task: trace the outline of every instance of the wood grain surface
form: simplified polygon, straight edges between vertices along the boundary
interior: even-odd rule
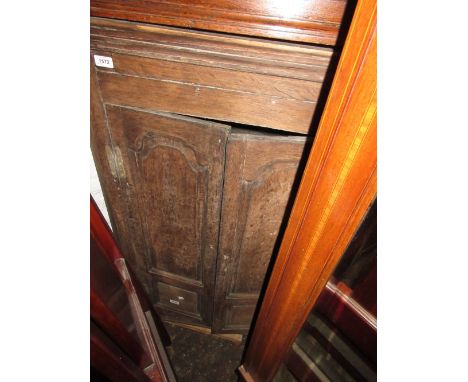
[[[216,282],[213,324],[213,331],[225,333],[247,333],[255,310],[266,272],[277,243],[283,225],[288,217],[288,206],[294,198],[292,189],[299,171],[299,164],[304,153],[306,137],[279,136],[274,134],[248,134],[243,131],[234,130],[229,138],[227,146],[225,178],[223,193],[223,202]]]
[[[303,133],[315,132],[316,126],[311,126],[320,97],[328,88],[326,80],[333,54],[332,49],[271,41],[265,41],[244,37],[222,35],[110,20],[92,19],[91,30],[91,53],[113,58],[114,68],[97,67],[97,73],[104,102],[124,105],[158,111],[162,111]]]
[[[185,117],[154,113],[117,106],[106,106],[114,149],[119,148],[122,167],[118,172],[126,197],[127,211],[126,221],[134,221],[129,236],[124,238],[126,242],[135,243],[137,237],[141,239],[140,247],[144,256],[144,268],[150,274],[154,299],[161,313],[172,310],[187,316],[188,322],[211,324],[213,282],[217,249],[225,148],[229,126],[195,120]]]
[[[112,0],[91,0],[91,15],[95,16],[191,28],[295,41],[329,45],[335,45],[347,3],[345,0],[292,0],[287,2],[274,0],[246,0],[242,1],[226,0],[195,0],[189,2],[185,0],[134,0],[130,1]]]
[[[280,250],[240,372],[245,380],[270,381],[287,355],[293,342],[370,205],[376,195],[376,0],[361,0],[358,4],[320,124],[318,133],[307,164]]]

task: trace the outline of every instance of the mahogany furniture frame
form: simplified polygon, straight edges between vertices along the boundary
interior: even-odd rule
[[[91,279],[90,300],[91,304],[91,364],[101,373],[114,381],[132,381],[175,382],[175,377],[164,347],[170,345],[170,339],[138,281],[132,273],[114,240],[113,236],[100,211],[91,196],[90,205],[90,212],[91,256],[101,257],[109,265],[108,269],[113,273],[122,284],[126,293],[138,339],[136,340],[97,292]],[[106,282],[112,281],[106,278]]]
[[[91,16],[128,20],[188,28],[203,29],[228,33],[321,44],[330,45],[337,43],[338,34],[342,20],[347,17],[347,0],[322,0],[289,2],[283,1],[268,1],[246,0],[241,1],[223,0],[144,0],[123,1],[119,0],[91,0]]]
[[[359,0],[353,18],[328,98],[288,224],[244,358],[239,373],[244,381],[270,381],[285,359],[294,340],[354,234],[376,194],[376,120],[377,116],[376,87],[376,0]]]

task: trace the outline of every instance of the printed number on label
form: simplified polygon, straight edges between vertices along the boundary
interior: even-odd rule
[[[113,68],[113,62],[112,57],[101,56],[99,55],[94,55],[95,65],[100,67]]]

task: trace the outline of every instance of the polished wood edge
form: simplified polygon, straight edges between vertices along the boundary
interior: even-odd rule
[[[271,381],[287,355],[293,342],[338,262],[376,196],[376,112],[376,0],[361,0],[358,4],[321,120],[317,136],[308,161],[288,224],[246,353],[243,364],[244,370],[258,381]]]
[[[242,365],[236,370],[238,370],[240,377],[241,380],[245,382],[256,382],[256,381],[249,373],[245,368],[244,365]]]
[[[141,41],[145,41],[152,44],[157,43],[158,39],[164,36],[165,38],[176,37],[181,40],[171,40],[173,44],[178,45],[183,42],[188,43],[188,47],[192,47],[194,42],[200,48],[200,42],[208,42],[223,44],[226,46],[241,46],[249,48],[270,49],[271,54],[280,51],[286,51],[292,53],[314,53],[318,56],[327,57],[333,54],[334,48],[326,46],[306,44],[286,41],[268,40],[251,36],[228,35],[221,33],[179,28],[175,27],[121,19],[113,19],[98,17],[90,17],[91,36],[111,35],[117,39],[119,35],[115,32],[124,31],[131,33]],[[216,50],[216,46],[209,46],[204,43],[203,48],[209,51]],[[271,58],[265,57],[265,59],[271,60]]]
[[[235,11],[216,7],[216,2],[202,6],[192,3],[182,4],[159,2],[152,2],[148,4],[144,2],[124,2],[116,0],[103,2],[98,0],[91,0],[91,16],[143,22],[203,30],[293,41],[329,45],[335,45],[346,6],[346,2],[332,1],[315,1],[315,6],[313,10],[293,17],[281,17],[277,14],[272,14],[268,7],[261,11],[247,8],[246,6],[240,7]]]
[[[106,258],[111,264],[113,270],[122,280],[122,275],[115,262],[117,259],[125,259],[120,249],[114,239],[113,234],[99,209],[91,195],[90,196],[90,218],[91,224],[90,229],[91,235],[95,240],[97,244],[101,249]],[[162,324],[161,320],[154,309],[142,285],[135,275],[132,269],[126,261],[125,265],[128,273],[132,281],[132,285],[141,303],[143,310],[150,310],[163,342],[166,346],[170,346],[171,343],[169,335]]]
[[[90,227],[91,235],[96,241],[120,278],[125,288],[136,330],[146,354],[145,358],[149,357],[156,367],[149,370],[152,380],[172,382],[175,381],[172,370],[167,371],[167,365],[163,365],[161,361],[165,356],[163,348],[158,348],[156,343],[166,344],[170,344],[170,340],[164,328],[162,339],[159,333],[151,329],[151,324],[156,325],[154,318],[158,319],[147,299],[146,295],[143,291],[141,286],[131,270],[128,266],[120,250],[116,244],[111,231],[93,198],[90,195],[90,215],[91,225]],[[148,318],[149,314],[151,317],[151,323]]]
[[[158,331],[151,311],[149,310],[144,312],[146,318],[150,329],[151,334],[155,343],[161,362],[164,371],[162,374],[167,378],[168,382],[175,382],[177,381],[169,359],[166,352],[165,348]]]
[[[309,81],[317,85],[322,83],[335,50],[329,47],[317,46],[286,42],[263,40],[256,38],[240,36],[228,36],[219,34],[180,29],[119,20],[112,20],[97,18],[91,18],[90,47],[94,53],[138,56],[143,59],[154,59],[175,62],[179,65],[196,65],[200,67],[210,67],[219,70],[233,70],[253,74],[288,78],[290,80],[298,80]],[[98,73],[109,71],[98,69]]]
[[[128,331],[122,323],[102,300],[98,294],[91,288],[91,295],[90,297],[91,305],[90,309],[91,317],[101,328],[105,328],[107,333],[124,350],[134,362],[142,367],[146,367],[151,361],[140,345]]]
[[[116,259],[122,258],[120,250],[116,244],[111,231],[104,218],[102,214],[91,195],[90,196],[90,217],[91,223],[90,230],[91,234],[95,239],[97,243],[101,248],[108,261],[113,264]]]
[[[149,326],[138,296],[135,290],[130,274],[129,274],[125,260],[122,258],[115,261],[115,265],[119,271],[121,278],[126,290],[130,305],[131,311],[137,332],[147,353],[149,354],[153,362],[160,363],[157,350],[151,335],[151,331]]]
[[[348,289],[346,285],[342,283],[335,284],[328,282],[324,288],[322,293],[327,293],[329,296],[329,298],[344,306],[356,315],[360,320],[371,328],[375,332],[377,332],[377,319],[372,313],[368,311],[357,301],[351,296],[351,292],[347,290],[343,293],[343,289]]]

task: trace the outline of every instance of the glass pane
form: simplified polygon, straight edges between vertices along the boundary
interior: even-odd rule
[[[281,371],[285,375],[284,368],[299,381],[317,380],[322,381],[376,381],[377,308],[377,203],[375,200],[323,291],[296,339]]]

